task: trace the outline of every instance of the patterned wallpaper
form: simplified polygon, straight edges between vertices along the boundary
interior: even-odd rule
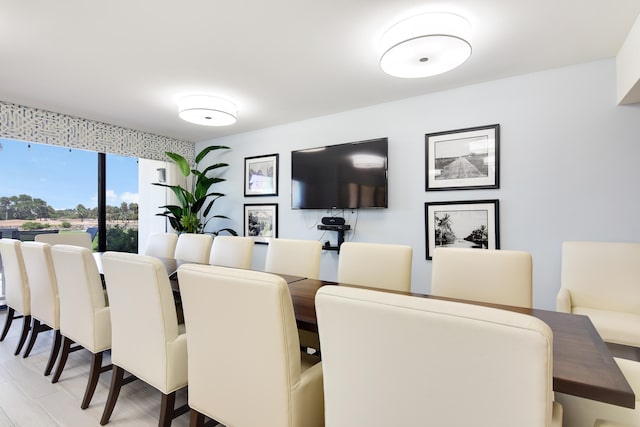
[[[4,102],[0,100],[0,137],[2,138],[74,148],[119,155],[165,161],[169,159],[165,156],[165,151],[177,152],[191,161],[195,155],[195,148],[193,143],[170,138],[154,134],[39,109]]]

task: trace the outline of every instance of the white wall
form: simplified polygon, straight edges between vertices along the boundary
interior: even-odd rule
[[[166,184],[179,184],[184,185],[185,180],[174,163],[166,161],[160,161],[140,158],[138,162],[139,219],[138,224],[138,252],[142,254],[146,246],[147,237],[154,232],[159,232],[172,231],[170,224],[165,218],[156,215],[164,211],[158,207],[169,204],[176,204],[176,199],[171,190],[164,187],[152,185],[152,183],[159,182],[159,174],[158,169],[166,169]]]
[[[335,233],[324,234],[315,227],[326,211],[291,210],[290,197],[290,151],[299,149],[381,137],[389,137],[389,209],[362,210],[358,213],[344,212],[355,231],[346,237],[353,240],[407,244],[414,248],[412,289],[417,292],[429,292],[431,261],[425,260],[424,203],[428,201],[448,201],[498,198],[500,202],[500,248],[530,251],[534,260],[534,307],[553,309],[560,278],[561,242],[565,240],[640,241],[640,105],[616,106],[615,60],[600,61],[510,78],[417,97],[199,143],[196,152],[211,143],[228,145],[234,148],[223,156],[231,165],[218,189],[229,195],[218,202],[218,212],[231,216],[235,220],[228,223],[242,234],[243,203],[279,203],[279,237],[335,241]],[[425,164],[424,134],[490,124],[501,124],[501,187],[496,190],[425,192],[424,177]],[[279,197],[243,197],[244,157],[280,153]],[[338,256],[334,251],[322,255],[321,278],[335,281]],[[254,268],[263,268],[266,246],[258,245],[254,257]]]

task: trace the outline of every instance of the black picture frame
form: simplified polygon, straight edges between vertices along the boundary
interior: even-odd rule
[[[269,203],[267,204],[244,204],[244,235],[253,238],[255,243],[260,244],[268,244],[270,239],[278,237],[278,203]]]
[[[254,156],[245,158],[244,178],[244,197],[259,196],[278,196],[278,180],[279,154],[270,154],[268,155]]]
[[[499,249],[499,200],[495,199],[488,200],[425,202],[425,227],[426,259],[431,260],[435,247],[469,247],[481,249]]]
[[[499,188],[500,154],[500,124],[489,125],[427,134],[425,136],[425,191],[457,190],[494,189]]]

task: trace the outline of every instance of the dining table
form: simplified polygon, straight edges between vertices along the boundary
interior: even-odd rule
[[[516,312],[532,316],[544,321],[551,329],[553,334],[553,391],[629,408],[635,408],[635,394],[615,361],[611,351],[621,350],[617,347],[606,344],[599,335],[588,316],[531,308],[519,307],[442,297],[419,293],[387,290],[356,285],[283,274],[277,274],[285,279],[288,283],[298,328],[315,332],[318,328],[315,306],[315,295],[322,286],[346,286],[373,289],[378,291],[398,293],[420,298],[430,298],[484,306]],[[166,258],[159,258],[167,270],[173,291],[179,295],[179,284],[177,278],[177,270],[185,261]],[[102,272],[101,253],[94,253],[99,272]]]

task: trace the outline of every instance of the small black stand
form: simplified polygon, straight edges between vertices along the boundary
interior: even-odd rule
[[[316,226],[318,230],[323,230],[336,231],[338,234],[337,246],[331,246],[327,241],[323,246],[323,250],[330,250],[337,251],[339,254],[341,244],[344,242],[344,236],[345,232],[350,230],[351,226],[346,224],[342,225],[325,225],[321,224]]]

